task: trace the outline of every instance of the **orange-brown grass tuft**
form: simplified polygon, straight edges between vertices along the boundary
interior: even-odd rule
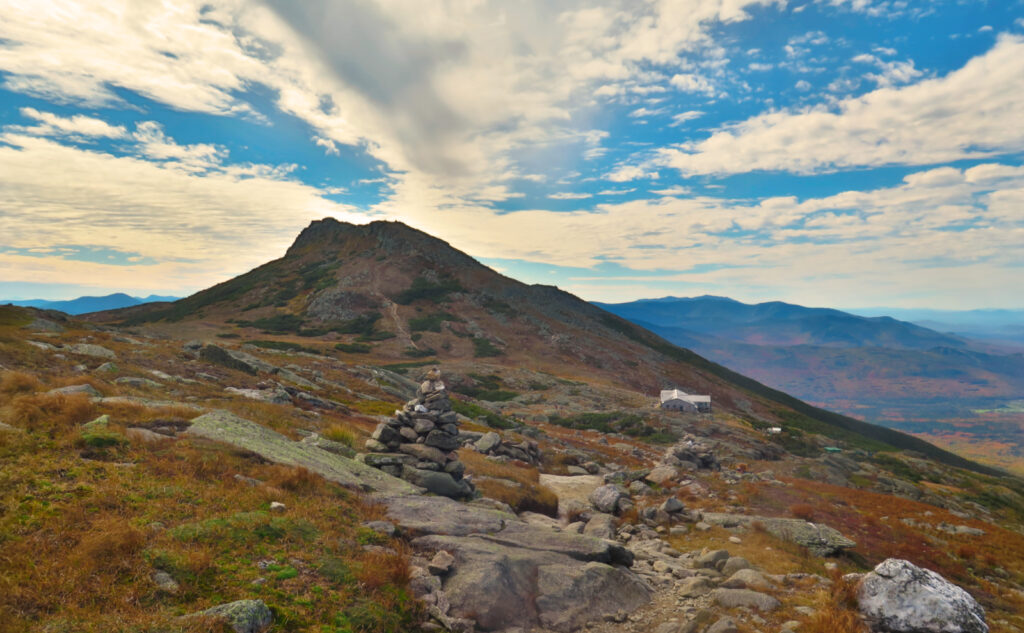
[[[305,468],[300,467],[272,466],[269,471],[273,474],[267,483],[289,492],[308,495],[323,491],[327,483],[322,477]]]
[[[111,571],[131,569],[135,560],[145,543],[145,536],[143,532],[120,517],[105,517],[93,522],[72,553],[72,559],[79,571],[94,572],[100,570]]]
[[[790,505],[789,511],[792,516],[808,521],[813,521],[814,517],[814,508],[809,504],[802,503],[798,504]]]
[[[41,382],[35,375],[18,371],[7,371],[0,374],[0,393],[9,394],[27,393],[32,392],[39,391],[43,386]]]
[[[527,511],[542,513],[552,517],[557,516],[558,506],[558,499],[553,491],[539,483],[539,472],[535,467],[500,463],[489,460],[484,456],[470,449],[461,449],[459,453],[460,459],[466,464],[468,473],[476,476],[472,480],[482,494],[507,504],[518,512]]]
[[[44,431],[54,437],[74,427],[89,421],[94,416],[95,408],[86,394],[33,394],[27,395],[15,396],[3,411],[7,419],[15,425],[30,431]]]
[[[857,582],[844,580],[840,572],[834,570],[831,574],[832,583],[828,592],[823,598],[824,603],[809,619],[801,630],[810,633],[867,633],[868,629],[860,618],[856,608],[857,603],[856,596]]]

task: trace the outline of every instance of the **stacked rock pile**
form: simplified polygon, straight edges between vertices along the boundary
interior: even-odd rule
[[[449,396],[439,370],[436,366],[428,372],[417,390],[415,398],[411,400],[389,420],[378,425],[366,446],[369,453],[360,455],[361,461],[424,488],[433,493],[454,498],[470,498],[474,492],[472,484],[464,478],[465,466],[454,451],[460,446],[457,414],[452,410]]]

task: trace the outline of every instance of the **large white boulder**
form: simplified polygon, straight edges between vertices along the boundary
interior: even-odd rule
[[[859,609],[873,631],[892,633],[988,633],[984,611],[980,604],[964,590],[944,579],[941,575],[900,559],[887,559],[862,578],[858,593]]]

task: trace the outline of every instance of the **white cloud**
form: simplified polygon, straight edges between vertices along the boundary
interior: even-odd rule
[[[668,188],[656,190],[651,190],[651,193],[662,196],[674,196],[687,195],[691,193],[691,189],[687,187],[676,185]]]
[[[811,85],[808,81],[804,80],[800,80],[795,83],[795,88],[800,91],[807,91],[811,89]]]
[[[605,179],[615,182],[625,182],[642,179],[657,179],[659,175],[656,171],[650,171],[638,166],[632,165],[624,165],[605,175]]]
[[[673,76],[670,81],[671,85],[683,92],[687,92],[700,93],[712,96],[715,92],[715,88],[707,78],[691,73],[681,73]]]
[[[588,193],[560,192],[558,193],[550,194],[546,197],[553,199],[560,200],[572,200],[587,199],[592,197],[592,194]]]
[[[139,288],[186,292],[208,286],[259,265],[280,254],[309,221],[326,216],[362,221],[366,216],[324,197],[325,192],[288,178],[288,166],[224,164],[225,154],[179,145],[156,128],[142,125],[133,146],[137,156],[117,156],[101,151],[81,149],[56,140],[9,131],[0,134],[0,208],[4,208],[4,229],[0,236],[0,247],[20,249],[50,248],[54,245],[78,245],[136,253],[157,260],[156,264],[105,265],[54,258],[43,259],[6,253],[0,257],[0,278],[40,283],[65,283],[73,279],[89,285],[101,282],[107,287]]]
[[[695,110],[691,110],[685,112],[679,113],[672,116],[672,122],[669,126],[678,126],[688,121],[702,117],[706,112]]]
[[[316,146],[323,147],[326,155],[340,156],[340,151],[336,143],[329,139],[318,136],[314,136],[312,139]]]
[[[626,189],[608,189],[602,190],[597,192],[597,195],[626,195],[637,190],[634,188],[630,188]]]
[[[876,66],[882,72],[865,74],[865,78],[874,81],[880,88],[909,83],[923,75],[922,71],[916,69],[913,60],[903,61],[885,61],[869,54],[861,54],[854,57],[852,61]]]
[[[658,164],[676,168],[685,174],[716,173],[737,173],[760,170],[785,170],[804,174],[848,167],[894,164],[922,165],[1024,151],[1024,126],[1018,125],[1024,116],[1024,38],[1004,35],[989,52],[971,60],[962,68],[947,75],[899,88],[881,88],[860,97],[840,101],[834,109],[782,110],[763,114],[715,132],[708,139],[662,150]]]
[[[70,117],[63,117],[47,112],[42,112],[30,107],[20,108],[20,113],[24,116],[38,121],[37,126],[16,128],[24,133],[43,136],[66,136],[119,139],[128,135],[124,127],[111,125],[103,120],[83,115],[74,115]]]

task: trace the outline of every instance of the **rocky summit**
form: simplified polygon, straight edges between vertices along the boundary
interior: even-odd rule
[[[356,226],[325,219],[308,227],[282,258],[180,301],[76,317],[28,308],[0,306],[0,631],[232,631],[599,633],[1014,633],[1024,630],[1024,482],[902,434],[816,408],[708,361],[553,287],[524,285],[496,273],[433,237],[394,222]],[[661,389],[711,395],[711,411],[672,411],[657,406]]]

